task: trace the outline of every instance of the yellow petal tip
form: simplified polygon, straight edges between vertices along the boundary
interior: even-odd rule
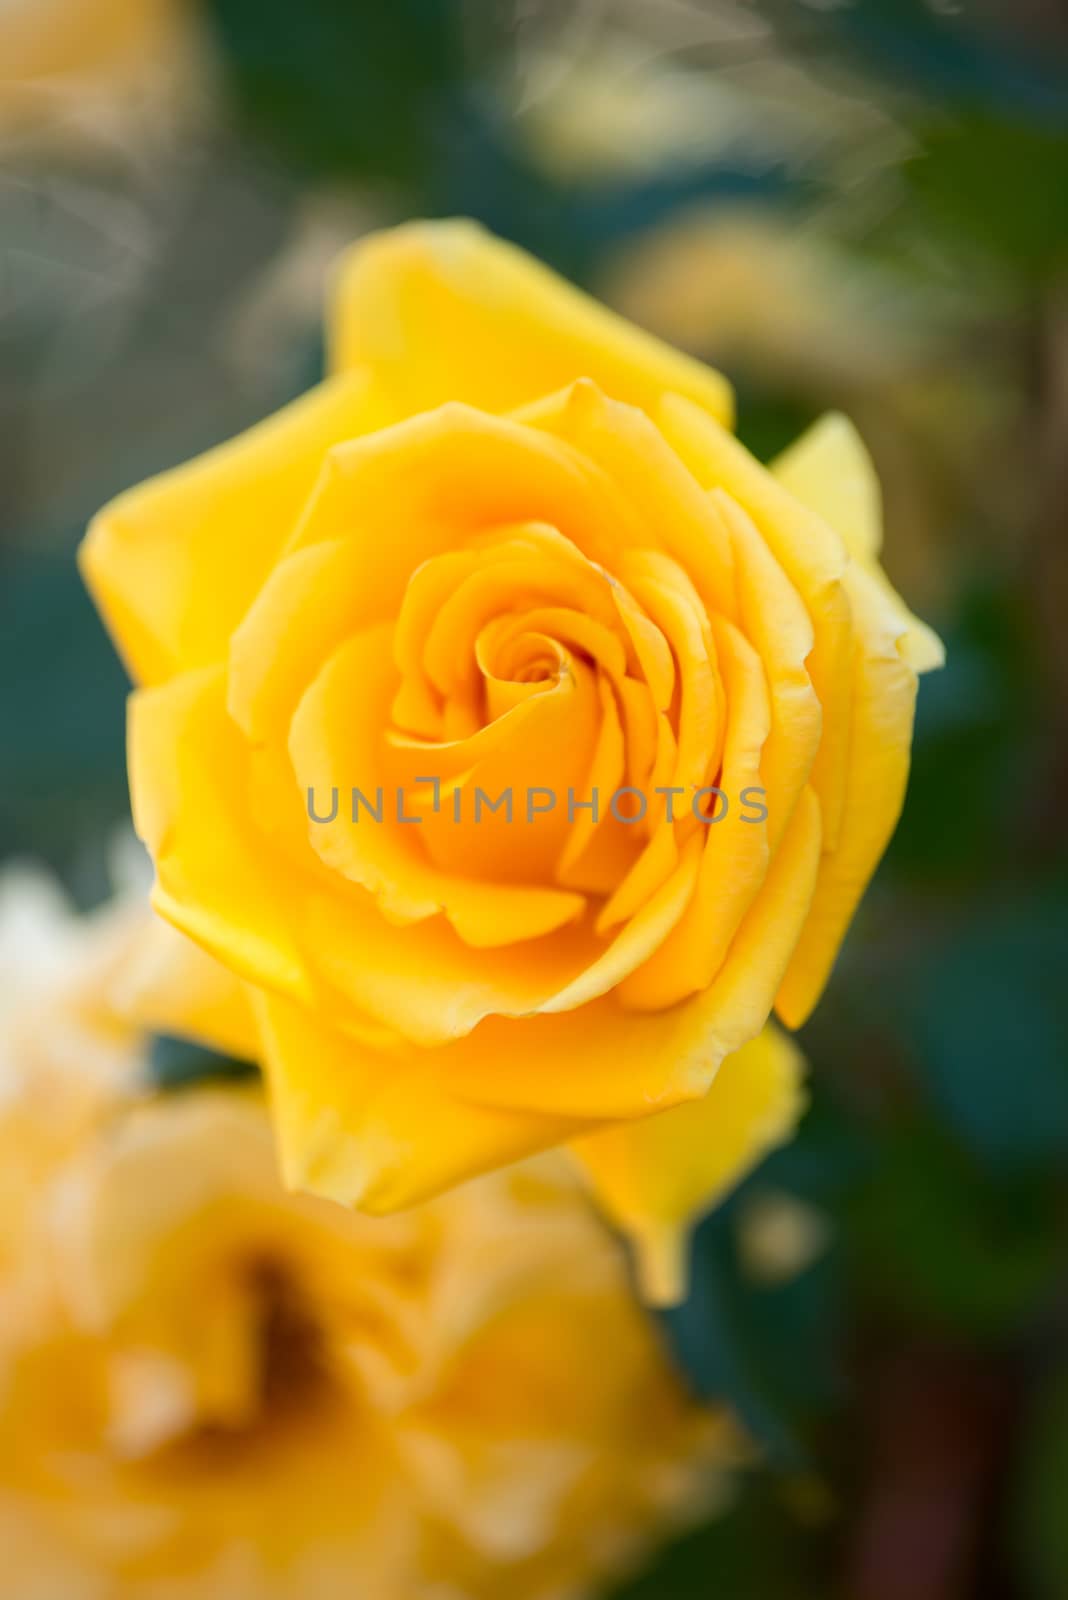
[[[679,1305],[685,1301],[689,1290],[689,1231],[684,1227],[669,1223],[645,1225],[631,1233],[639,1289],[642,1299],[650,1306],[665,1308]]]

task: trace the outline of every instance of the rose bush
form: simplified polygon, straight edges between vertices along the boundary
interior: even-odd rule
[[[289,1182],[362,1208],[387,1212],[544,1146],[572,1143],[612,1212],[645,1238],[664,1296],[678,1291],[675,1228],[789,1129],[798,1107],[797,1055],[778,1033],[759,1038],[773,1008],[794,1028],[817,1002],[852,914],[892,831],[905,791],[918,672],[940,660],[938,641],[906,609],[878,568],[879,493],[863,448],[844,419],[830,418],[768,471],[730,434],[731,393],[723,378],[625,324],[470,223],[414,224],[360,242],[339,271],[329,323],[331,376],[307,396],[230,444],[121,496],[97,516],[83,550],[85,576],[136,681],[128,738],[135,821],[157,864],[156,908],[239,977],[252,1022],[247,1049],[264,1058]],[[633,821],[567,803],[624,788],[682,795]],[[476,791],[493,798],[541,790],[543,810],[473,814]],[[380,821],[346,802],[352,789],[403,793],[405,822],[387,802]],[[728,800],[713,824],[691,798],[715,785]],[[762,791],[759,821],[737,801]]]

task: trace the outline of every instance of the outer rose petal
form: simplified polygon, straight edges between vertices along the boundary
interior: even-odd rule
[[[373,1213],[384,1213],[419,1202],[466,1179],[564,1141],[590,1125],[577,1120],[492,1110],[453,1098],[444,1084],[437,1052],[409,1053],[398,1059],[363,1046],[321,1024],[309,1011],[260,990],[254,996],[286,1183]]]
[[[935,632],[908,610],[887,579],[877,560],[882,544],[882,508],[879,481],[867,449],[852,422],[840,413],[827,413],[772,464],[772,473],[790,492],[820,515],[842,535],[852,556],[875,581],[886,604],[901,621],[904,631],[898,645],[903,658],[919,673],[944,665],[944,649]]]
[[[224,671],[220,668],[191,672],[160,687],[137,692],[130,699],[128,739],[131,793],[135,828],[154,859],[157,876],[152,902],[158,912],[244,977],[311,998],[304,962],[292,936],[291,887],[282,858],[262,860],[250,849],[250,829],[240,807],[248,789],[247,755],[241,737],[226,713]]]
[[[153,1032],[188,1036],[210,1047],[247,1061],[256,1059],[260,1043],[244,985],[234,973],[160,917],[148,915],[137,944],[115,982],[113,1000],[120,1014],[134,1018],[140,1027]]]
[[[117,497],[95,517],[79,553],[81,571],[132,676],[140,682],[157,683],[186,668],[210,665],[225,659],[231,635],[280,552],[319,475],[325,453],[336,442],[355,438],[394,420],[364,373],[351,373],[323,384],[240,436]]]
[[[937,636],[907,610],[876,561],[882,527],[877,479],[861,439],[846,418],[831,416],[818,423],[771,468],[776,478],[820,515],[834,517],[853,558],[844,579],[859,642],[853,666],[854,698],[842,829],[822,867],[810,917],[776,1002],[778,1013],[789,1026],[800,1026],[815,1006],[857,905],[891,837],[903,803],[909,768],[917,672],[941,665],[945,655]]]
[[[693,1222],[713,1207],[770,1149],[790,1137],[803,1107],[801,1085],[803,1063],[800,1051],[787,1036],[770,1024],[759,1036],[723,1061],[704,1099],[579,1139],[572,1148],[604,1210],[634,1241],[643,1296],[652,1304],[675,1304],[686,1297],[688,1272],[685,1249]]]
[[[392,400],[409,415],[457,399],[498,413],[513,409],[588,376],[616,398],[650,411],[666,390],[684,395],[729,425],[733,410],[731,387],[720,374],[670,348],[575,289],[532,258],[467,220],[413,223],[361,239],[341,261],[329,320],[331,363],[336,372],[368,365]]]
[[[908,775],[917,684],[915,671],[899,656],[897,623],[888,631],[878,587],[858,565],[846,578],[861,644],[855,651],[853,722],[842,827],[834,850],[822,860],[811,911],[776,1000],[776,1011],[786,1025],[795,1029],[804,1023],[820,997],[852,917],[892,835],[902,807]]]

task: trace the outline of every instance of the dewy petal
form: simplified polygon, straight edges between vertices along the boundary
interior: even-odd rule
[[[496,413],[511,410],[582,377],[590,377],[619,399],[651,411],[664,391],[680,392],[729,425],[733,411],[731,388],[720,374],[672,349],[581,293],[524,252],[491,236],[472,221],[415,222],[360,240],[340,263],[329,324],[331,365],[338,372],[368,365],[395,401],[411,415],[456,398]]]
[[[898,647],[905,660],[919,673],[944,665],[944,648],[934,631],[909,611],[888,580],[877,559],[882,545],[882,507],[879,481],[867,449],[852,422],[841,413],[828,413],[776,459],[771,468],[776,479],[803,503],[813,509],[841,534],[854,560],[864,567],[879,589],[884,604],[895,616],[901,629]]]
[[[584,1126],[576,1121],[484,1108],[454,1098],[445,1086],[434,1052],[380,1053],[333,1030],[318,1016],[279,997],[261,991],[254,997],[286,1184],[377,1214],[417,1203],[461,1181],[574,1136]]]
[[[705,1097],[638,1121],[633,1121],[583,1137],[570,1146],[606,1214],[635,1242],[642,1296],[652,1304],[673,1305],[686,1298],[688,1274],[687,1249],[690,1228],[773,1148],[791,1136],[803,1107],[801,1054],[793,1042],[770,1023],[758,1036],[722,1062]]]
[[[137,692],[131,697],[128,736],[131,795],[135,828],[154,859],[157,876],[152,902],[161,915],[243,977],[295,994],[308,995],[308,984],[303,961],[292,936],[293,872],[281,857],[259,858],[253,847],[254,829],[245,809],[249,776],[241,735],[226,713],[224,669],[208,668],[182,675],[167,684]]]
[[[340,440],[353,439],[395,420],[365,373],[352,372],[321,385],[245,433],[199,457],[121,494],[95,516],[79,555],[83,576],[135,681],[156,684],[185,669],[214,664],[225,659],[230,635],[271,569],[317,479],[326,451]]]

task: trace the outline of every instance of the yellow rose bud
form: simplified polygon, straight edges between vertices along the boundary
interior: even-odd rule
[[[201,1088],[128,1110],[49,1173],[26,1208],[48,1217],[52,1289],[0,1337],[0,1532],[10,1593],[25,1596],[123,1595],[124,1600],[351,1600],[419,1600],[431,1594],[540,1600],[590,1593],[603,1578],[630,1568],[649,1543],[714,1508],[740,1445],[727,1418],[688,1399],[647,1319],[630,1294],[621,1254],[553,1156],[489,1176],[399,1217],[376,1221],[279,1187],[269,1122],[256,1092]]]
[[[312,393],[234,442],[119,497],[96,518],[83,550],[84,574],[140,687],[130,706],[130,764],[136,824],[156,863],[155,907],[242,981],[267,1071],[286,1178],[292,1184],[374,1212],[391,1211],[543,1147],[573,1143],[614,1215],[659,1237],[661,1294],[681,1289],[667,1233],[787,1131],[798,1102],[795,1053],[776,1071],[719,1068],[760,1034],[773,1008],[793,1028],[815,1005],[854,910],[896,823],[907,775],[917,672],[940,661],[939,643],[904,607],[877,566],[879,495],[863,447],[844,418],[819,427],[769,471],[732,437],[726,381],[591,303],[532,261],[468,223],[413,224],[359,243],[337,277],[329,326],[333,374]],[[620,1138],[634,1182],[619,1200]],[[664,1160],[687,1171],[685,1184],[661,1178]]]

